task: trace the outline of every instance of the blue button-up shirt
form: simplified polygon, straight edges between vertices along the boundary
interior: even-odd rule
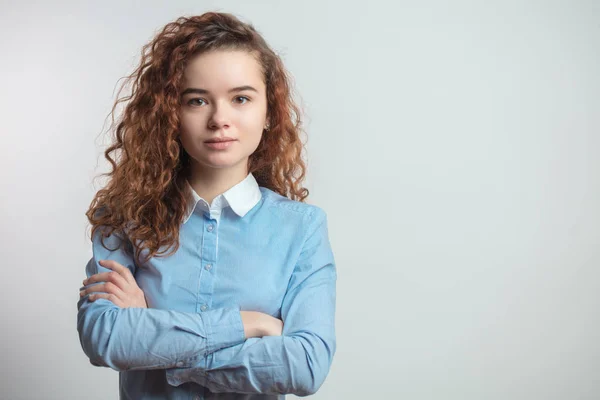
[[[92,239],[93,256],[86,265],[87,276],[110,270],[98,264],[101,259],[112,259],[129,268],[146,297],[148,308],[120,308],[107,299],[88,300],[89,293],[78,301],[77,327],[82,348],[92,365],[107,367],[119,371],[120,399],[283,399],[285,394],[304,396],[316,392],[326,378],[336,350],[336,341],[334,328],[337,272],[329,240],[326,213],[317,206],[291,200],[267,188],[259,186],[251,172],[244,180],[213,200],[210,206],[187,184],[189,200],[187,214],[180,228],[180,248],[170,257],[154,257],[140,266],[123,250],[123,240],[114,233],[103,239],[109,250],[101,245],[101,230],[97,230]],[[284,320],[283,335],[245,338],[240,310],[259,311]]]

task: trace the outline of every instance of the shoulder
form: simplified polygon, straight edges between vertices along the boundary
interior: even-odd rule
[[[294,221],[301,222],[307,228],[311,226],[318,226],[326,220],[326,211],[322,208],[316,205],[302,202],[290,199],[264,187],[260,187],[264,202],[263,206],[271,212],[279,215],[289,221]]]

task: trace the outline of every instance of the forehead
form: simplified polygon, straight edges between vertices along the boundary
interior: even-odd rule
[[[232,87],[246,85],[251,85],[255,87],[264,87],[264,80],[262,70],[259,63],[253,55],[246,51],[240,50],[215,50],[201,54],[190,60],[184,72],[184,83],[188,86],[201,87],[211,91],[226,90]]]

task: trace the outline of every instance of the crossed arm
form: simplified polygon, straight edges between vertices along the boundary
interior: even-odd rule
[[[224,392],[307,395],[316,392],[327,376],[336,348],[334,322],[337,273],[328,238],[326,215],[321,209],[316,209],[311,219],[308,235],[292,276],[282,304],[282,319],[284,323],[282,335],[246,338],[239,307],[223,308],[200,313],[189,313],[166,310],[135,308],[120,308],[104,298],[91,303],[85,296],[78,304],[78,329],[82,347],[93,365],[110,367],[116,370],[151,369],[165,369],[168,383],[176,387],[185,382],[196,382],[215,392]],[[113,259],[126,266],[133,268],[131,259],[120,250],[111,252],[102,247],[98,238],[94,238],[94,256],[87,265],[87,276],[103,271],[97,260]]]

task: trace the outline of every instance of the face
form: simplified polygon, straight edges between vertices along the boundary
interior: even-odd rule
[[[247,174],[247,162],[249,157],[257,148],[267,121],[267,111],[266,88],[259,62],[247,51],[226,51],[218,50],[201,54],[191,61],[184,72],[180,119],[181,124],[180,139],[185,151],[190,155],[194,170],[221,169],[227,168],[239,172],[242,178]],[[227,137],[229,141],[217,144],[208,142]]]

